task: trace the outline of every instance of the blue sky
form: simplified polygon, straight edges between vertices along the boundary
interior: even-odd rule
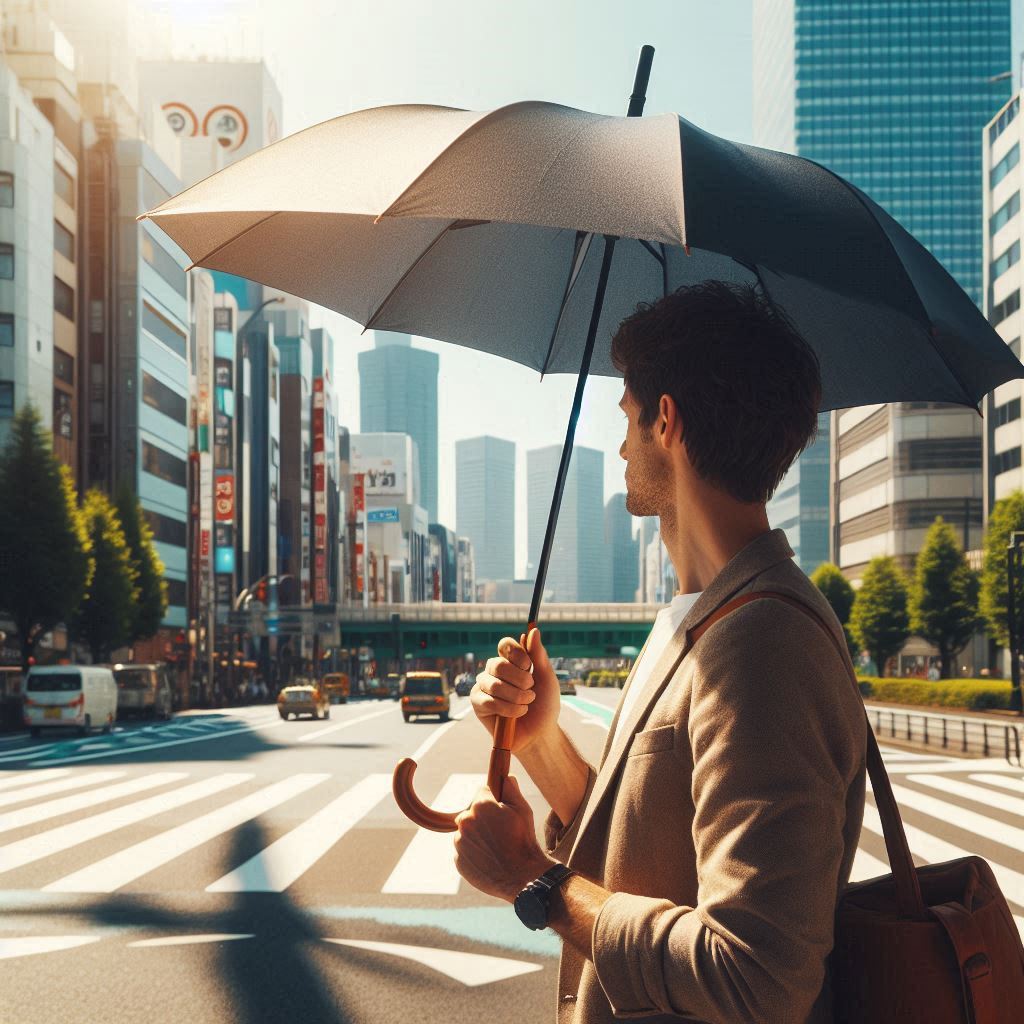
[[[722,0],[714,5],[696,0],[636,0],[632,2],[535,0],[501,3],[490,0],[433,0],[429,3],[350,0],[342,5],[314,0],[265,5],[263,45],[284,97],[285,131],[291,132],[342,113],[371,106],[414,101],[485,110],[522,99],[544,99],[606,113],[625,113],[640,45],[650,43],[657,48],[646,112],[676,111],[713,132],[744,142],[751,137],[751,0]],[[439,518],[455,527],[454,441],[485,432],[516,441],[519,457],[517,488],[517,573],[523,570],[526,555],[525,450],[562,441],[572,393],[570,378],[549,376],[541,385],[536,374],[506,361],[430,341],[414,342],[441,353]],[[617,454],[624,423],[616,404],[622,392],[618,382],[596,379],[589,385],[577,442],[605,451],[605,495],[622,490],[622,463]],[[373,342],[343,318],[328,313],[323,322],[338,338],[336,362],[342,423],[359,430],[356,354]]]

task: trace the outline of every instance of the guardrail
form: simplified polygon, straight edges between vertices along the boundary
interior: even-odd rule
[[[985,757],[1002,756],[1013,766],[1022,768],[1020,728],[1012,723],[917,711],[873,707],[867,706],[868,718],[877,737],[933,746],[966,754],[977,753]]]

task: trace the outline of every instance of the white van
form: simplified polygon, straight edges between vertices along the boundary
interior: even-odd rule
[[[95,666],[57,665],[31,668],[25,681],[23,702],[24,722],[33,736],[38,736],[42,728],[61,727],[77,727],[81,735],[86,735],[95,727],[101,727],[104,732],[109,732],[116,717],[118,693],[112,670]]]

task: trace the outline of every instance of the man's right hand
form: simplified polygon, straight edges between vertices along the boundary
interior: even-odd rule
[[[535,741],[551,739],[557,734],[560,697],[558,681],[542,642],[539,629],[535,628],[518,641],[510,637],[503,638],[498,645],[498,656],[488,660],[485,670],[478,675],[471,694],[472,705],[479,720],[492,735],[496,717],[509,717],[517,719],[512,752],[518,754]]]

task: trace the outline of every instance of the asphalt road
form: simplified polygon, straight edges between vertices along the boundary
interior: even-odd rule
[[[394,701],[335,705],[329,721],[280,722],[273,706],[182,714],[169,723],[123,726],[110,737],[0,738],[0,1023],[112,1022],[116,1024],[272,1024],[296,1019],[304,1024],[549,1021],[556,999],[558,938],[522,928],[508,906],[469,889],[451,866],[451,837],[418,832],[393,806],[390,771],[403,755],[418,760],[417,791],[429,804],[454,811],[483,783],[489,743],[463,699],[454,699],[453,713],[470,716],[444,725],[428,719],[405,724]],[[970,760],[892,749],[886,753],[913,850],[925,862],[976,852],[990,859],[1024,929],[1024,773],[1000,760]],[[597,760],[619,690],[585,690],[564,701],[562,723],[586,755]],[[887,871],[876,816],[869,805],[855,878]],[[539,820],[544,811],[535,789],[523,780]]]

